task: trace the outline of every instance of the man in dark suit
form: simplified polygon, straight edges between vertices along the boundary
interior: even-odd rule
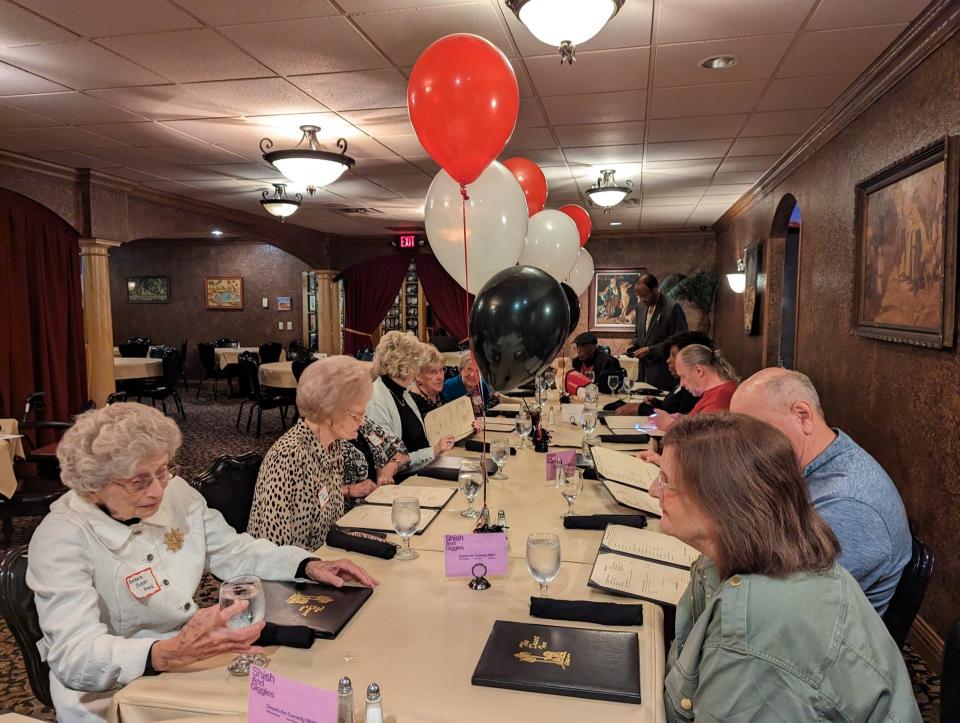
[[[593,370],[595,383],[601,393],[609,394],[611,392],[608,381],[609,376],[616,375],[620,381],[623,377],[623,371],[618,361],[608,353],[597,349],[598,341],[596,336],[589,332],[583,332],[574,339],[578,356],[572,362],[574,370],[583,373]]]
[[[634,343],[626,352],[639,360],[639,380],[663,389],[672,389],[675,385],[674,377],[670,372],[667,363],[669,352],[666,342],[670,336],[689,329],[683,308],[673,300],[668,298],[660,291],[657,277],[648,273],[641,276],[634,285],[638,301],[635,311],[635,336]]]

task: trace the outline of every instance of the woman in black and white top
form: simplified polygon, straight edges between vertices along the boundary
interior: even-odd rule
[[[344,455],[343,486],[346,509],[351,508],[356,499],[364,498],[380,486],[394,483],[394,477],[409,461],[409,457],[401,440],[382,429],[379,425],[365,419],[360,426],[356,437],[350,441]]]

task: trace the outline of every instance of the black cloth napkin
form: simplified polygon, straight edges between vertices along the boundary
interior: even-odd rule
[[[535,397],[536,394],[534,390],[528,389],[519,388],[519,389],[509,391],[502,394],[507,397],[520,398],[530,398]]]
[[[264,647],[279,645],[295,648],[307,649],[311,647],[315,637],[314,632],[309,626],[298,626],[279,625],[267,622],[264,627],[259,638],[252,645]]]
[[[396,546],[385,541],[378,541],[352,534],[338,528],[332,528],[326,536],[326,545],[384,559],[392,559],[396,554],[397,550]]]
[[[537,597],[530,597],[530,613],[532,617],[588,622],[606,625],[626,626],[643,624],[642,604],[624,604],[590,601],[571,601]]]
[[[482,452],[490,453],[490,443],[483,443],[477,440],[469,440],[464,440],[463,445],[467,451]],[[511,446],[510,449],[510,455],[517,455],[517,450]]]
[[[564,528],[571,529],[603,530],[609,524],[617,524],[640,528],[647,527],[647,518],[643,515],[596,514],[594,515],[576,515],[564,517]]]
[[[603,407],[603,411],[611,412],[616,410],[625,405],[627,403],[622,400],[616,400],[607,404]]]
[[[605,434],[599,435],[600,442],[613,443],[644,443],[649,442],[650,438],[649,434],[636,433],[638,434]]]

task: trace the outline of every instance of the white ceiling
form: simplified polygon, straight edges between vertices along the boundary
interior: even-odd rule
[[[520,83],[521,107],[517,128],[502,158],[520,154],[540,164],[549,182],[548,206],[588,202],[584,193],[604,167],[616,168],[618,181],[633,180],[636,192],[608,216],[591,209],[596,228],[627,231],[709,226],[767,170],[927,4],[919,0],[631,0],[597,37],[579,47],[575,66],[560,66],[557,51],[537,41],[498,0],[0,0],[0,148],[72,167],[98,169],[154,188],[260,214],[259,193],[279,176],[260,157],[258,141],[268,135],[281,147],[297,142],[301,123],[321,125],[324,139],[346,138],[357,163],[354,171],[305,202],[291,223],[347,235],[382,234],[390,227],[422,223],[422,199],[437,168],[419,144],[405,110],[405,82],[419,53],[433,40],[453,32],[474,32],[497,44],[512,61]],[[724,72],[702,69],[698,61],[716,54],[736,54],[741,63]],[[367,207],[380,212],[358,218],[337,213],[343,207]]]

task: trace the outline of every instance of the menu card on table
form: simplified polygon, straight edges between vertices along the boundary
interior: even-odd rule
[[[659,467],[651,463],[643,461],[631,455],[601,447],[593,447],[591,450],[598,474],[603,478],[643,490],[648,491],[660,472]]]
[[[401,485],[386,485],[379,487],[365,498],[368,504],[391,505],[397,497],[416,497],[419,501],[421,508],[430,508],[439,509],[443,508],[457,490],[444,487],[424,487],[405,484]]]
[[[603,420],[605,425],[615,434],[631,434],[642,433],[654,436],[661,436],[665,433],[656,427],[647,416],[621,416],[610,414],[605,416]]]
[[[613,524],[607,526],[601,544],[601,549],[641,558],[689,570],[693,563],[700,555],[699,551],[673,536],[651,530]]]
[[[469,397],[464,396],[442,405],[426,414],[424,418],[424,428],[428,440],[432,446],[443,437],[447,435],[454,435],[456,442],[474,433],[473,424],[475,420],[472,403]]]
[[[392,517],[392,507],[384,505],[369,504],[355,507],[337,521],[338,527],[347,528],[393,532]],[[437,515],[440,510],[432,509],[421,509],[421,519],[416,534],[421,534]]]
[[[659,517],[662,513],[659,501],[644,490],[601,478],[601,483],[619,504],[634,509]]]

